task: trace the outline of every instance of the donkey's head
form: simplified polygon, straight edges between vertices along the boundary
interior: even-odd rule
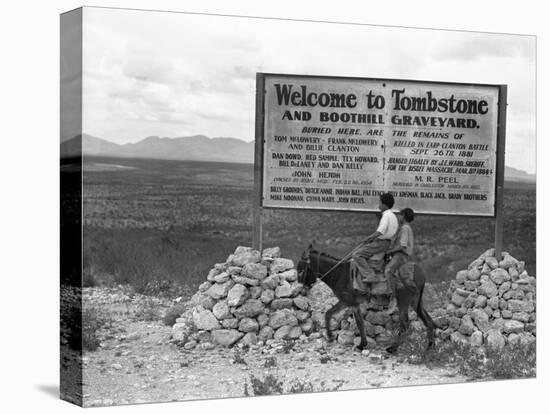
[[[317,275],[313,272],[311,264],[311,253],[314,245],[310,244],[306,251],[303,252],[300,260],[297,265],[298,281],[300,283],[305,287],[306,291],[308,291],[317,279]]]

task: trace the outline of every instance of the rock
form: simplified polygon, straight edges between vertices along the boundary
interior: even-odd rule
[[[507,301],[501,298],[499,301],[499,309],[502,310],[506,309],[508,308],[508,304]]]
[[[280,280],[278,275],[272,275],[267,277],[261,281],[261,286],[262,288],[268,290],[266,289],[274,290],[279,284],[279,280]]]
[[[218,329],[221,327],[217,319],[211,311],[200,307],[196,307],[193,312],[193,322],[196,328],[200,330],[211,330]]]
[[[242,268],[241,275],[247,277],[258,280],[263,280],[267,275],[267,267],[259,263],[248,263]]]
[[[257,263],[261,261],[261,255],[259,251],[252,250],[246,251],[234,254],[231,258],[230,263],[235,266],[243,267],[250,263]]]
[[[499,309],[500,300],[499,299],[497,296],[493,296],[495,297],[491,297],[487,302],[487,305],[491,307],[493,309]]]
[[[292,282],[290,285],[291,290],[290,295],[290,297],[295,297],[301,294],[303,290],[303,285],[297,282]]]
[[[516,259],[509,255],[504,255],[502,260],[500,261],[498,265],[499,267],[504,269],[508,269],[516,265],[518,262]]]
[[[242,305],[238,308],[234,310],[233,314],[238,318],[248,317],[251,318],[256,316],[262,313],[264,309],[262,302],[257,299],[249,299]]]
[[[484,275],[488,275],[492,269],[491,268],[488,264],[485,263],[482,268],[481,270],[481,274]]]
[[[251,299],[258,299],[263,291],[263,290],[261,287],[257,286],[253,286],[249,288],[248,289],[250,296]]]
[[[467,279],[471,281],[478,281],[481,276],[481,271],[476,267],[474,267],[469,270],[467,275]]]
[[[274,339],[278,340],[287,339],[290,331],[291,330],[291,326],[285,325],[277,329],[274,334]]]
[[[221,321],[221,324],[223,328],[230,329],[234,329],[238,328],[239,321],[235,318],[230,318],[232,319],[225,319]]]
[[[517,265],[516,263],[516,268],[519,274],[522,274],[525,270],[525,262],[523,261],[518,261]]]
[[[207,309],[211,310],[215,304],[216,302],[216,300],[209,296],[203,296],[199,302],[199,305],[206,309]]]
[[[312,318],[311,318],[313,323],[316,328],[325,328],[326,322],[325,317],[323,313],[318,311],[314,311],[312,314]]]
[[[513,315],[513,313],[509,310],[504,310],[501,312],[502,318],[507,319],[511,319]]]
[[[111,368],[117,370],[122,370],[122,368],[123,368],[121,364],[115,363],[113,364],[111,364]]]
[[[291,269],[280,273],[279,274],[278,276],[282,279],[283,279],[289,282],[293,282],[297,281],[297,270],[295,269]]]
[[[193,340],[192,340],[188,342],[184,345],[184,349],[186,350],[190,350],[193,349],[197,346],[197,342]]]
[[[491,323],[491,328],[492,330],[496,330],[500,332],[502,331],[504,324],[504,319],[500,318],[496,319],[494,319]]]
[[[275,310],[287,308],[289,309],[292,308],[293,302],[294,301],[290,298],[286,298],[282,299],[276,299],[271,302],[271,308]]]
[[[207,276],[207,281],[212,282],[214,282],[214,277],[220,273],[220,271],[214,268],[210,270]]]
[[[508,281],[505,281],[499,286],[498,291],[499,296],[503,296],[508,290],[510,290],[512,284]]]
[[[288,337],[290,339],[299,339],[302,334],[302,330],[300,326],[294,326],[289,330]]]
[[[295,297],[293,301],[295,306],[299,309],[306,311],[308,310],[310,305],[309,301],[306,297],[302,296],[297,296],[299,297]]]
[[[532,302],[523,301],[514,299],[512,299],[508,301],[508,309],[512,312],[530,312],[534,311],[534,306]]]
[[[461,323],[459,328],[459,332],[464,335],[470,335],[474,332],[475,328],[474,324],[470,316],[465,314],[462,318]]]
[[[211,286],[206,292],[207,295],[216,300],[222,299],[226,297],[229,291],[232,287],[234,283],[234,282],[230,280],[226,282],[221,284],[216,283]]]
[[[483,260],[478,258],[469,264],[468,269],[469,270],[476,268],[477,269],[481,268],[483,266],[484,262]]]
[[[181,323],[177,323],[173,325],[172,329],[172,333],[171,335],[173,340],[179,342],[185,342],[187,339],[189,333],[189,329],[190,329],[188,325]]]
[[[471,316],[475,324],[479,329],[483,333],[487,332],[490,328],[489,319],[488,315],[483,311],[479,309],[474,309],[471,314]]]
[[[524,328],[526,332],[528,332],[536,335],[536,323],[532,322],[528,323],[526,323]]]
[[[476,291],[477,287],[481,284],[480,283],[479,281],[473,281],[467,280],[469,281],[464,282],[464,289],[468,290],[469,291]]]
[[[257,286],[260,284],[259,280],[247,277],[240,275],[234,275],[231,277],[234,282],[238,284],[250,286]]]
[[[514,289],[513,285],[512,284],[512,289],[507,291],[502,295],[503,299],[508,300],[512,299],[515,300],[519,300],[523,299],[525,295],[523,291],[521,290]]]
[[[384,325],[389,322],[391,321],[391,316],[385,312],[383,311],[381,312],[368,312],[366,317],[365,319],[369,322],[376,325]]]
[[[492,257],[488,257],[485,259],[485,263],[492,269],[496,269],[498,266],[498,262],[496,258]]]
[[[205,292],[211,287],[212,283],[205,281],[198,287],[198,290],[201,292]]]
[[[487,304],[487,297],[486,297],[482,295],[478,295],[474,304],[474,307],[477,308],[484,308]]]
[[[292,290],[292,289],[289,283],[285,281],[284,280],[282,285],[276,287],[275,292],[275,296],[278,298],[285,298],[291,296]]]
[[[235,284],[229,291],[227,295],[227,302],[228,306],[238,306],[245,302],[245,300],[249,297],[249,293],[247,289],[244,285],[240,284]]]
[[[467,308],[473,308],[477,297],[478,296],[476,293],[472,293],[465,299],[464,304],[464,306]]]
[[[507,271],[501,268],[497,268],[497,269],[492,270],[489,275],[490,279],[497,285],[499,285],[506,281],[510,280],[510,277]]]
[[[304,321],[300,326],[303,333],[308,334],[312,332],[313,330],[313,323],[311,319],[308,319]]]
[[[464,302],[466,298],[455,291],[452,295],[451,300],[452,303],[457,306],[461,306]]]
[[[239,323],[238,330],[244,332],[257,332],[259,328],[259,324],[258,323],[255,319],[249,318],[243,318]]]
[[[278,310],[271,314],[269,321],[269,326],[274,329],[277,329],[284,325],[293,326],[298,324],[298,321],[296,317],[293,312],[288,309],[281,309],[283,310]]]
[[[347,330],[343,330],[338,333],[338,337],[337,339],[338,343],[345,345],[353,344],[354,343],[355,335],[353,331]]]
[[[247,346],[256,345],[258,342],[258,336],[253,332],[249,332],[244,335],[245,336],[241,339],[240,343],[244,345],[249,345]]]
[[[459,345],[466,345],[469,343],[469,339],[465,336],[462,334],[458,332],[453,332],[450,336],[450,340],[454,343],[455,343]]]
[[[267,305],[268,304],[274,299],[275,295],[274,291],[270,289],[265,289],[260,296],[260,298],[261,302]]]
[[[519,333],[524,331],[524,323],[521,322],[516,320],[511,319],[504,321],[503,332],[506,333]]]
[[[462,270],[457,273],[456,278],[455,278],[457,282],[462,283],[467,280],[468,275],[469,271],[467,270]]]
[[[455,293],[466,298],[467,297],[470,295],[470,291],[461,288],[457,288],[456,290],[455,288]]]
[[[508,335],[507,340],[508,344],[512,346],[516,345],[518,344],[520,339],[519,335],[515,333],[512,333]]]
[[[518,280],[519,277],[519,273],[516,267],[511,267],[507,269],[511,279],[511,281],[515,281]]]
[[[530,318],[530,315],[526,312],[515,312],[517,313],[513,313],[512,318],[513,319],[524,323],[528,323]]]
[[[199,349],[205,350],[205,351],[214,349],[215,347],[215,345],[210,342],[205,342],[200,344],[196,347]]]
[[[259,314],[256,319],[260,328],[262,328],[267,325],[269,320],[269,316],[265,314]]]
[[[262,253],[262,257],[273,258],[279,258],[281,254],[281,251],[279,247],[271,247],[273,248],[268,248],[264,249]]]
[[[500,350],[504,347],[505,343],[505,339],[503,335],[497,330],[493,329],[490,329],[488,333],[486,340],[487,346],[495,349]]]
[[[487,281],[487,282],[482,283],[478,289],[478,294],[484,295],[485,296],[489,298],[496,296],[498,293],[498,291],[497,287],[495,283],[491,281]]]
[[[275,258],[273,262],[270,267],[270,270],[271,274],[280,273],[290,269],[294,269],[294,264],[292,260],[288,259],[280,258]]]
[[[470,344],[473,346],[481,346],[483,343],[483,333],[477,330],[473,332],[470,338]]]
[[[536,342],[536,339],[532,334],[524,332],[519,334],[518,333],[520,345],[525,346],[527,346],[531,344]]]
[[[226,301],[220,301],[215,304],[212,310],[212,312],[217,319],[219,320],[228,319],[232,317],[229,307]]]
[[[226,272],[221,272],[223,273],[220,273],[213,278],[215,283],[218,283],[222,284],[228,281],[230,277],[230,274]]]
[[[227,273],[228,273],[233,276],[234,275],[240,275],[242,268],[238,266],[229,266],[227,269]]]
[[[271,327],[267,326],[265,326],[261,328],[259,332],[258,337],[259,340],[264,342],[272,338],[273,338],[274,332],[274,331]]]
[[[234,329],[220,329],[212,331],[212,342],[226,347],[230,346],[234,344],[243,337],[243,333],[240,332]]]
[[[496,310],[492,313],[491,317],[495,319],[499,318],[501,317],[501,313],[500,310]]]
[[[458,330],[458,327],[459,329],[461,323],[461,319],[455,316],[451,316],[450,318],[449,316],[449,327],[453,330]]]

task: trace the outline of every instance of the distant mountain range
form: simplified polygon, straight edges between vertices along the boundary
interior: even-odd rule
[[[121,145],[86,134],[82,134],[82,145],[78,136],[61,143],[61,157],[77,156],[82,148],[84,155],[130,158],[144,158],[174,160],[192,160],[247,163],[253,163],[254,155],[254,142],[247,142],[233,138],[210,138],[203,135],[197,135],[188,137],[168,138],[162,138],[155,136],[151,136],[135,143],[130,143]]]
[[[83,133],[81,142],[78,136],[61,143],[61,157],[77,156],[84,147],[83,155],[129,158],[144,158],[174,160],[186,160],[209,161],[244,163],[254,163],[254,142],[247,142],[234,138],[228,138],[224,137],[212,138],[202,135],[196,135],[187,137],[167,138],[162,138],[155,136],[151,136],[135,143],[118,144]],[[522,170],[506,166],[505,171],[505,179],[511,181],[536,182],[536,174],[530,174]]]

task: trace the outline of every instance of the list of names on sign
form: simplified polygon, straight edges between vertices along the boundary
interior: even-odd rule
[[[265,75],[264,99],[263,190],[263,207],[276,207],[370,211],[378,210],[379,194],[390,191],[396,198],[395,208],[411,207],[418,212],[439,214],[494,215],[499,87],[495,86],[437,83],[413,81],[296,76],[290,75]]]

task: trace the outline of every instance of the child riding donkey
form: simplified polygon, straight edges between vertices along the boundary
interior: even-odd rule
[[[385,193],[380,196],[379,207],[382,215],[376,231],[367,237],[363,244],[355,250],[350,261],[351,265],[354,288],[361,291],[365,290],[364,283],[374,277],[374,271],[369,263],[378,257],[379,261],[383,261],[384,255],[389,255],[392,259],[385,265],[384,273],[392,296],[388,311],[391,312],[395,311],[397,305],[396,296],[396,282],[395,273],[407,262],[412,253],[413,239],[412,229],[408,223],[414,219],[414,212],[408,208],[401,210],[399,220],[391,210],[394,204],[394,198],[390,193]],[[406,276],[407,270],[403,268],[404,276]]]

